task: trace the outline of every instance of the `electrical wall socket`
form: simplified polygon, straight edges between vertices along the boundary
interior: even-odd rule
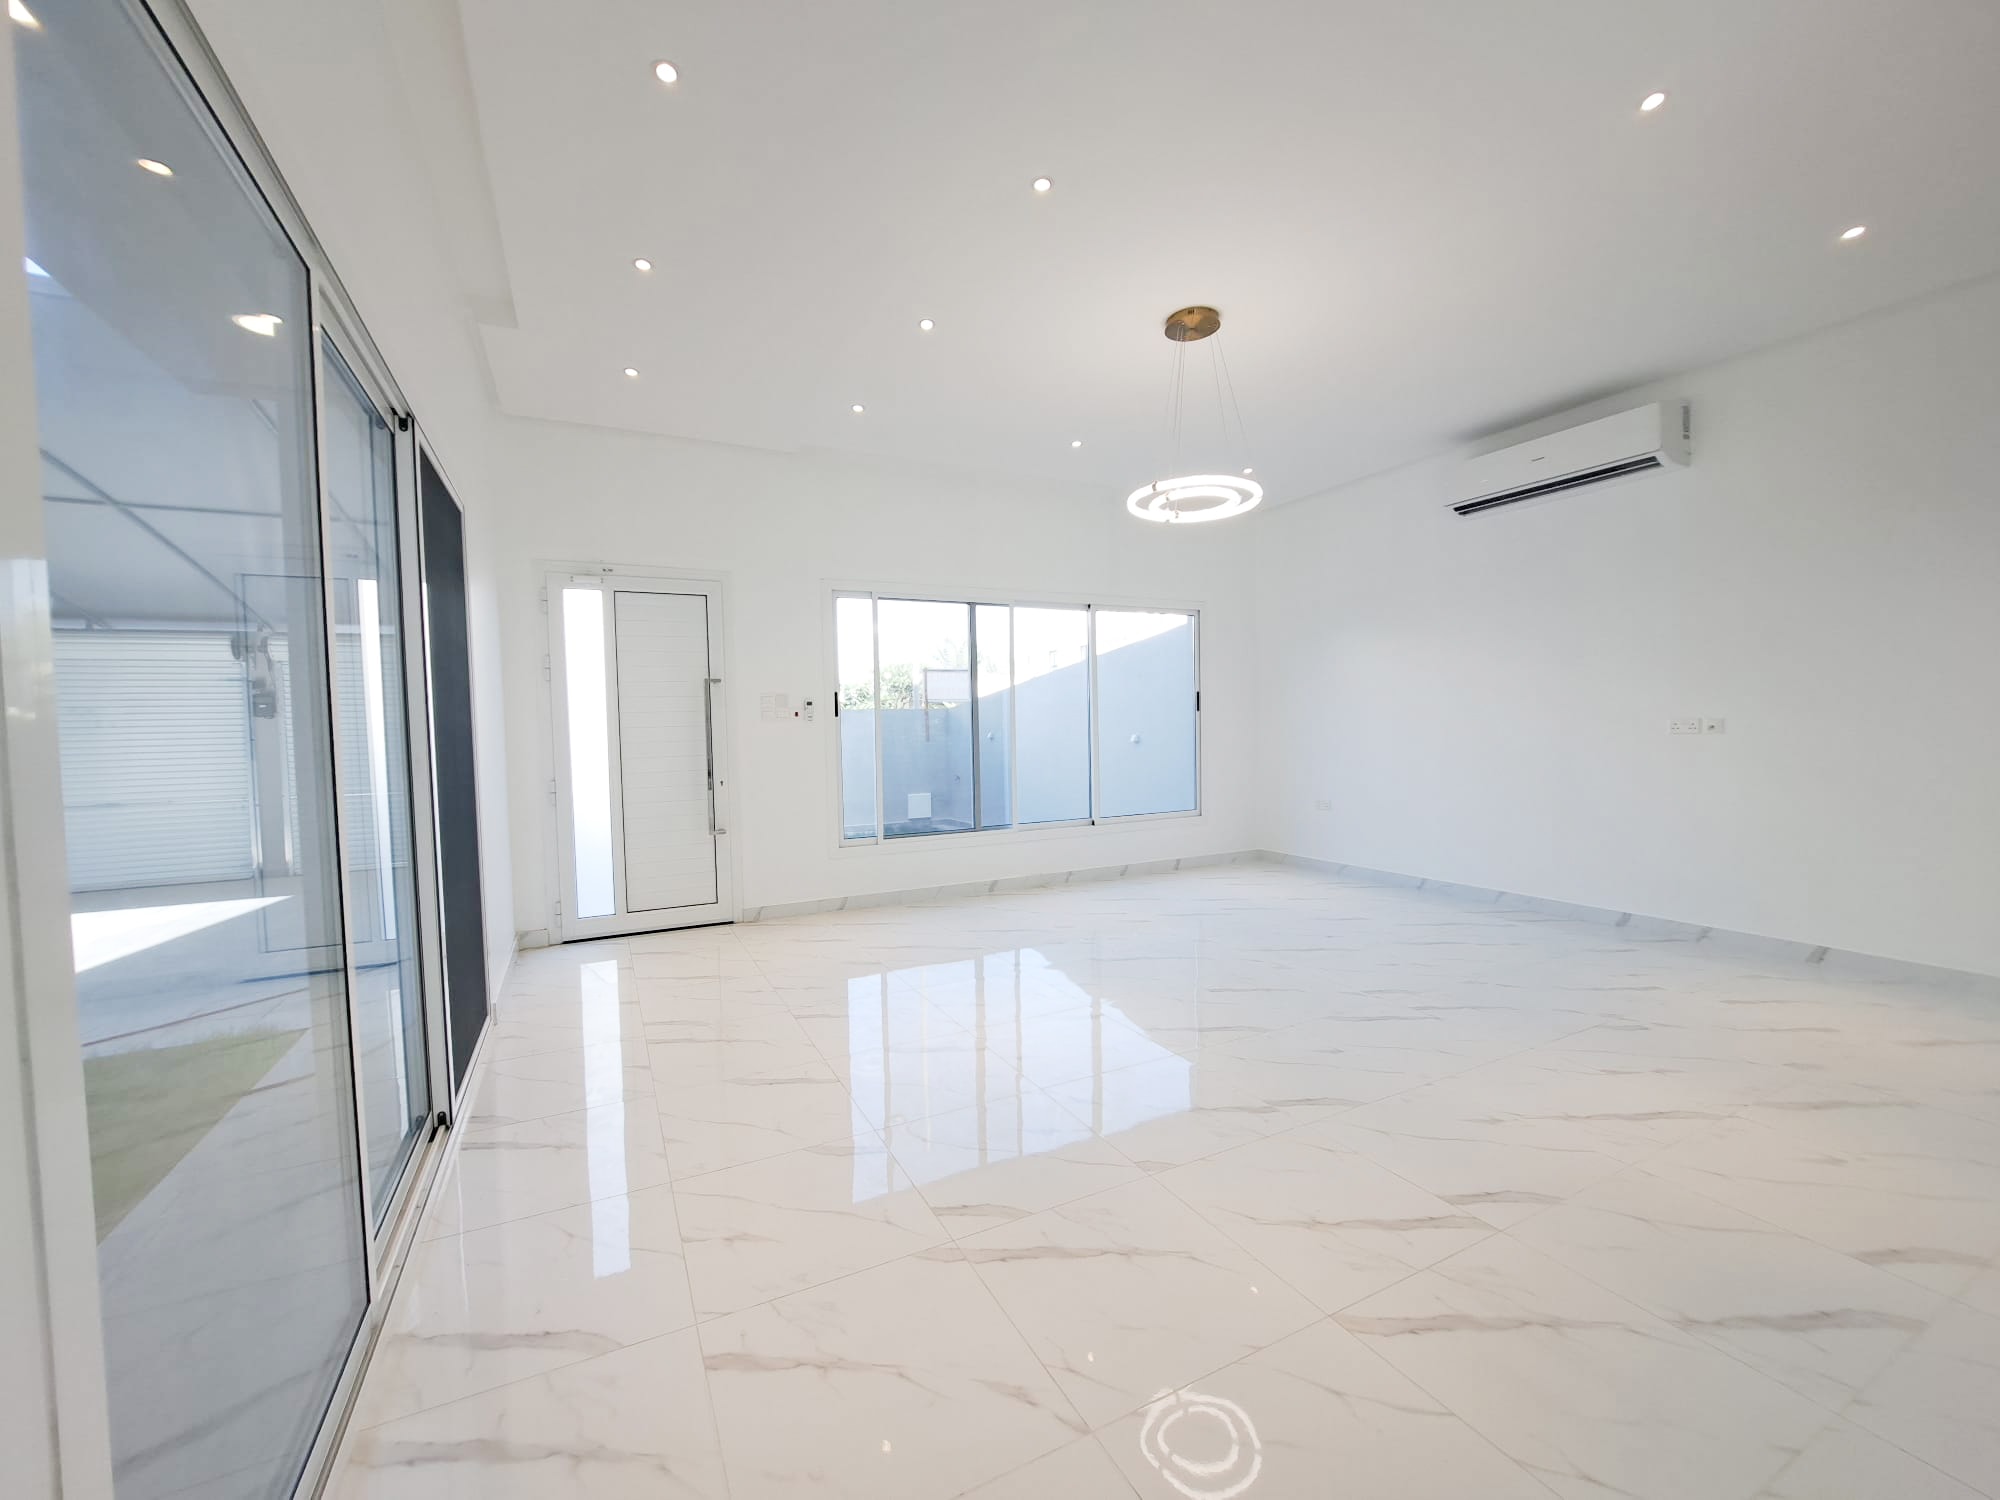
[[[1678,735],[1686,734],[1691,735],[1703,733],[1703,721],[1699,718],[1675,718],[1670,721],[1670,733]]]

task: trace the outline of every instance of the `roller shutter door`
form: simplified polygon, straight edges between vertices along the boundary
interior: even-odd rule
[[[64,631],[53,641],[71,888],[86,890],[247,879],[252,875],[252,787],[245,675],[224,634]]]

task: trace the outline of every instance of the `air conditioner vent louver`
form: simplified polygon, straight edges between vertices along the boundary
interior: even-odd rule
[[[1455,513],[1463,516],[1600,482],[1625,475],[1664,467],[1658,455],[1649,455],[1555,478],[1520,488],[1454,504],[1452,508]]]
[[[1650,471],[1683,466],[1689,461],[1689,412],[1685,403],[1674,402],[1636,408],[1468,460],[1458,471],[1448,503],[1455,515],[1468,516]]]

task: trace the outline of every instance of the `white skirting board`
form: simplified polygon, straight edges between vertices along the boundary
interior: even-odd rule
[[[1259,851],[1236,852],[1155,860],[928,887],[870,893],[823,900],[745,908],[739,920],[758,921],[872,907],[907,904],[951,897],[979,896],[1157,874],[1201,867],[1265,862],[1269,857]]]
[[[1615,927],[1628,941],[1650,943],[1683,943],[1734,956],[1816,965],[1829,974],[1948,986],[2000,1001],[2000,978],[1788,940],[1358,866],[1273,851],[1251,850],[1096,867],[744,908],[738,920],[752,922],[961,897],[970,897],[1159,874],[1194,868],[1265,863],[1324,874],[1342,883],[1418,890],[1472,905],[1487,905],[1520,914]],[[547,929],[521,933],[519,948],[548,946]]]
[[[1825,972],[1859,978],[1898,980],[1970,990],[2000,1001],[2000,977],[1979,974],[1656,917],[1425,878],[1302,856],[1262,851],[1259,858],[1289,867],[1322,873],[1346,883],[1420,890],[1477,905],[1490,905],[1504,911],[1615,927],[1631,942],[1683,943],[1734,956],[1797,962],[1822,967]]]

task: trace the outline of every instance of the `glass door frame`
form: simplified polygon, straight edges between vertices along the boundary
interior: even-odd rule
[[[428,1123],[402,1166],[387,1203],[379,1203],[366,1155],[368,1113],[358,1010],[360,945],[356,938],[348,853],[358,842],[358,831],[347,827],[350,788],[338,752],[332,755],[336,827],[341,847],[340,882],[354,1098],[362,1207],[371,1247],[368,1270],[371,1302],[385,1293],[385,1262],[416,1196],[427,1149],[438,1133],[437,1121],[451,1095],[445,1040],[436,843],[427,833],[434,828],[427,652],[417,531],[417,428],[386,372],[377,367],[358,321],[324,280],[313,275],[312,359],[324,624],[329,686],[337,683],[333,514],[326,461],[326,404],[333,386],[324,359],[329,342],[392,435],[397,536],[398,624],[409,791],[409,849],[415,884]],[[339,692],[330,692],[330,722],[334,747],[343,743],[344,717]]]
[[[549,789],[552,808],[555,886],[551,906],[551,938],[563,942],[736,921],[740,910],[730,829],[733,825],[731,749],[724,580],[717,576],[576,565],[549,565],[541,594],[548,644],[545,666],[553,774]],[[705,598],[709,632],[708,724],[717,900],[712,906],[633,912],[624,911],[624,877],[619,760],[615,617],[609,599],[619,591],[698,595]],[[565,588],[592,588],[605,594],[605,648],[608,745],[611,780],[613,913],[596,918],[575,915],[577,883],[574,853],[573,785],[567,717],[567,680],[561,598]],[[675,911],[692,914],[688,920],[670,920]]]

